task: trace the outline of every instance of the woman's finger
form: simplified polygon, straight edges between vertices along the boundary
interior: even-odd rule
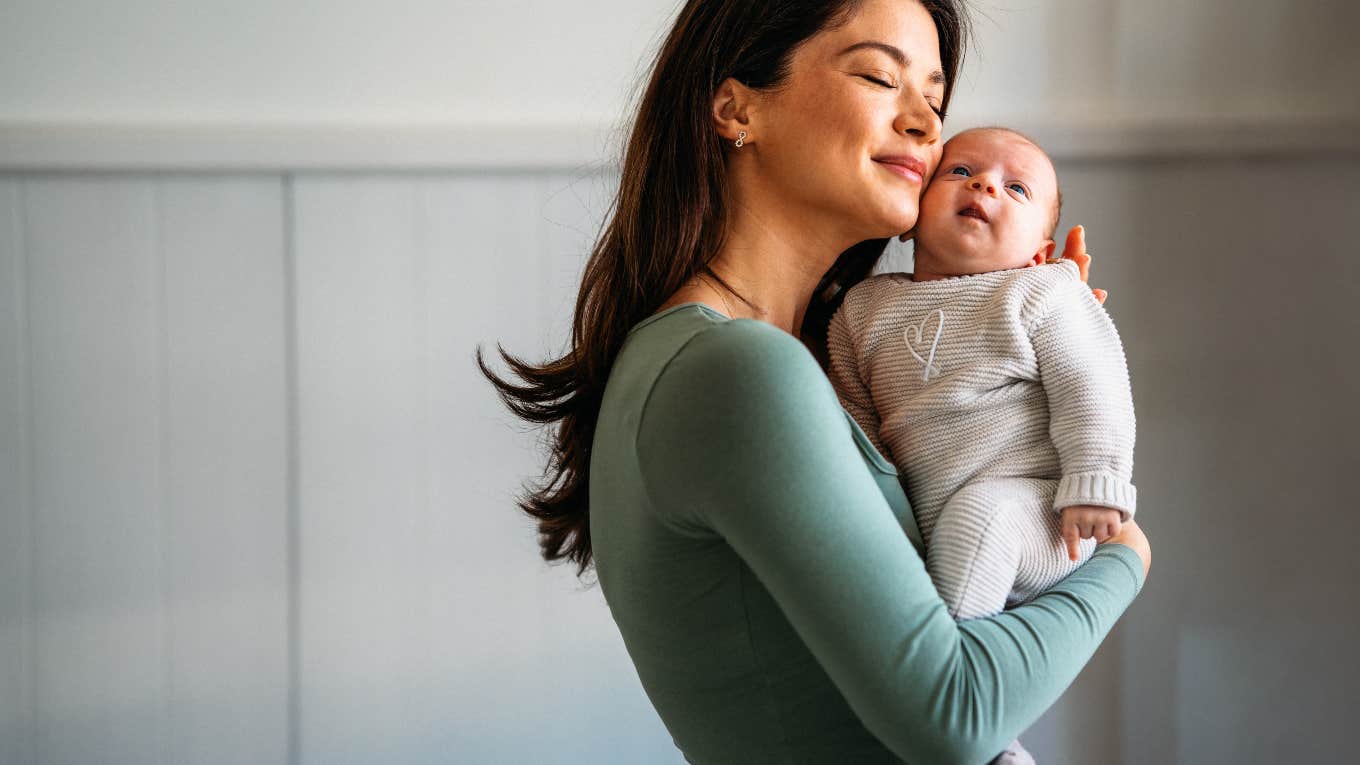
[[[1071,228],[1067,235],[1064,246],[1064,257],[1072,257],[1086,254],[1086,246],[1084,236],[1084,226],[1079,225]]]
[[[1077,263],[1080,277],[1084,283],[1089,280],[1090,264],[1092,259],[1086,248],[1084,236],[1084,227],[1079,225],[1072,228],[1068,233],[1065,243],[1062,258]],[[1092,292],[1096,300],[1102,305],[1107,301],[1108,291],[1093,287]]]
[[[1090,257],[1087,253],[1083,226],[1075,226],[1068,233],[1061,258],[1073,261],[1078,265],[1081,279],[1085,283],[1089,277],[1089,269]]]

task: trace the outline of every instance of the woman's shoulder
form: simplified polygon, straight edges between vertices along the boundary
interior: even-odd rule
[[[652,374],[650,389],[667,388],[693,402],[720,398],[772,404],[791,397],[835,397],[828,379],[809,349],[799,339],[766,322],[750,319],[730,319],[698,303],[672,307],[643,321],[631,334],[618,362],[628,367],[645,360]]]
[[[818,369],[815,360],[802,342],[788,333],[766,322],[745,318],[731,319],[701,303],[688,303],[666,309],[643,320],[629,334],[625,350],[631,352],[641,349],[660,350],[668,357],[668,367],[678,361],[718,364],[726,369],[771,365],[801,367],[811,364],[814,370]]]
[[[814,358],[801,341],[788,333],[766,322],[753,319],[737,318],[718,323],[695,335],[680,352],[691,359],[716,364],[726,369],[749,371],[765,368],[786,372],[796,370],[821,372]]]

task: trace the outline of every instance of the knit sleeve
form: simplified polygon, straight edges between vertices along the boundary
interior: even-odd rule
[[[1055,281],[1039,318],[1031,324],[1029,332],[1050,409],[1050,435],[1059,455],[1062,475],[1054,501],[1055,512],[1072,505],[1093,505],[1117,508],[1126,522],[1136,513],[1136,490],[1132,482],[1135,418],[1126,360],[1120,338],[1110,317],[1071,268],[1072,276]]]
[[[864,290],[853,288],[832,318],[828,332],[828,350],[830,361],[828,374],[842,405],[858,425],[881,455],[891,459],[880,438],[880,420],[866,383],[862,376],[860,361],[862,357],[857,340],[861,324]]]
[[[649,500],[658,513],[696,537],[714,535],[730,547],[770,593],[789,622],[869,731],[907,762],[987,762],[1059,697],[1142,586],[1143,572],[1137,553],[1125,545],[1107,544],[1063,582],[1031,602],[996,616],[955,623],[931,581],[922,559],[900,529],[819,366],[797,339],[760,322],[737,320],[698,334],[671,360],[650,391],[638,427],[636,451]]]

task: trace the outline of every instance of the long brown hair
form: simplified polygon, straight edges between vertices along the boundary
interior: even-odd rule
[[[754,89],[773,88],[787,79],[793,49],[817,33],[846,23],[857,6],[856,0],[688,0],[658,52],[622,157],[620,185],[607,222],[586,264],[575,307],[570,348],[564,356],[536,365],[497,348],[515,379],[501,378],[488,367],[478,346],[477,365],[512,412],[531,423],[557,426],[542,483],[528,488],[518,505],[537,521],[543,557],[548,561],[571,560],[581,575],[593,560],[589,524],[589,466],[595,427],[609,372],[629,330],[698,273],[716,277],[708,267],[724,243],[727,190],[725,146],[710,117],[712,97],[728,76]],[[802,328],[805,336],[820,341],[845,289],[864,278],[880,256],[888,239],[863,241],[841,255],[817,288]],[[917,0],[925,7],[936,23],[946,83],[943,105],[948,106],[963,50],[964,19],[957,0]]]

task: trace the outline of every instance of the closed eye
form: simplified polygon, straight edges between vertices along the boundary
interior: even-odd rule
[[[864,79],[871,82],[886,88],[895,89],[895,86],[884,80],[868,75],[859,75]]]

